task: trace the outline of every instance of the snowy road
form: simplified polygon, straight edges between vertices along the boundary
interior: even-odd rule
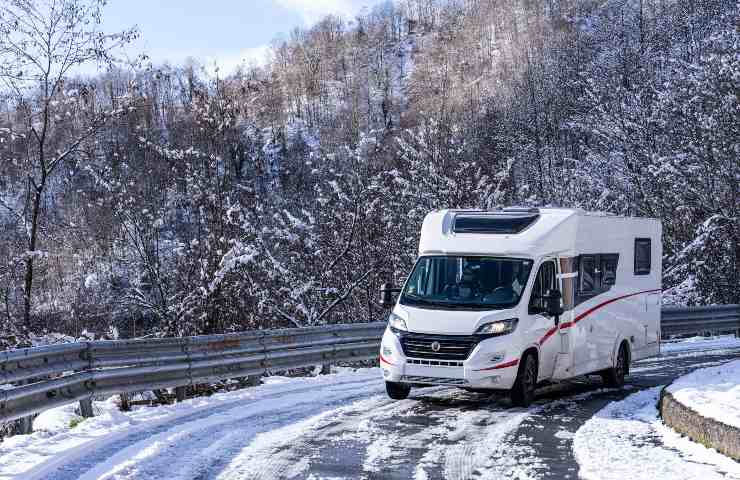
[[[273,378],[261,387],[160,408],[143,408],[124,415],[110,408],[73,429],[50,420],[71,412],[72,406],[47,416],[48,427],[30,436],[10,438],[0,445],[0,479],[14,478],[33,479],[218,479],[347,478],[420,479],[577,478],[582,455],[599,455],[579,446],[585,438],[599,438],[599,424],[588,421],[611,402],[631,398],[636,392],[661,385],[697,367],[728,361],[740,355],[740,343],[697,346],[696,352],[678,348],[666,356],[636,363],[626,391],[602,389],[598,381],[578,381],[542,390],[535,405],[528,409],[511,408],[506,400],[444,387],[414,390],[410,399],[394,403],[386,398],[377,368],[306,379]],[[649,442],[652,449],[672,450],[653,434]],[[581,474],[601,467],[596,457]],[[675,462],[684,461],[679,453],[672,455]]]

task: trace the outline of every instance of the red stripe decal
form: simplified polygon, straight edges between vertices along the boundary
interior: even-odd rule
[[[539,345],[541,345],[551,336],[557,331],[558,327],[554,326],[555,327],[551,327],[539,341]]]
[[[516,359],[511,361],[491,367],[477,370],[475,371],[486,371],[505,368],[511,367],[517,365],[519,360],[517,359]]]
[[[395,365],[395,364],[389,361],[386,358],[385,359],[381,353],[380,357],[380,361],[387,364],[392,366]]]
[[[607,305],[620,300],[642,294],[652,293],[661,291],[661,289],[653,289],[655,290],[650,290],[638,292],[614,298],[601,303],[593,307],[592,307],[576,317],[572,322],[567,322],[560,325],[559,329],[564,329],[569,328],[573,326],[578,322],[595,311]]]

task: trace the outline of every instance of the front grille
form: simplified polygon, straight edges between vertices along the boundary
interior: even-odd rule
[[[464,379],[448,378],[437,377],[415,376],[402,376],[400,381],[407,383],[427,384],[434,385],[453,385],[460,386],[468,384],[468,381]]]
[[[459,336],[433,335],[405,332],[401,336],[400,340],[404,353],[407,357],[423,359],[461,361],[467,359],[472,350],[477,345],[479,338],[472,336]],[[431,346],[436,343],[440,345],[437,352]]]

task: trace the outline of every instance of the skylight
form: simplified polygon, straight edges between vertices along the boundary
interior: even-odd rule
[[[533,213],[515,213],[504,212],[500,213],[482,213],[460,214],[455,216],[453,228],[453,232],[458,233],[502,234],[518,234],[533,224],[539,218],[539,214]]]

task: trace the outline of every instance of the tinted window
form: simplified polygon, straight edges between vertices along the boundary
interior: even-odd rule
[[[476,215],[468,214],[466,215],[457,215],[454,222],[453,231],[456,233],[473,233],[496,234],[515,234],[520,232],[532,224],[537,220],[538,215],[534,214],[480,214]]]
[[[533,286],[530,299],[529,308],[529,314],[535,314],[545,312],[546,303],[543,297],[546,296],[549,291],[557,288],[556,269],[554,262],[548,261],[541,265]]]
[[[635,239],[634,271],[635,275],[646,275],[650,273],[651,269],[651,239]]]
[[[587,293],[593,292],[595,290],[596,268],[596,264],[595,257],[591,256],[582,256],[581,260],[579,276],[580,280],[580,292]]]
[[[609,286],[616,284],[616,274],[618,262],[618,255],[601,255],[601,271],[602,279],[601,281],[603,290],[607,290]]]

